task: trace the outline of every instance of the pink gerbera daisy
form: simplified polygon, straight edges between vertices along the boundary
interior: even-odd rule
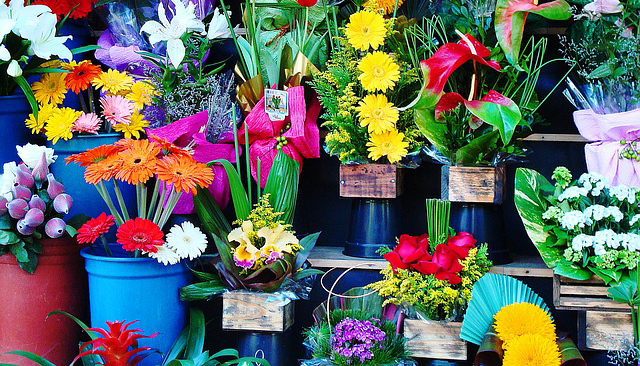
[[[94,113],[83,113],[74,123],[70,131],[78,132],[82,132],[94,134],[97,134],[100,127],[101,121],[98,116]]]
[[[117,95],[105,96],[101,98],[101,102],[105,119],[112,124],[119,124],[117,123],[129,124],[131,120],[131,116],[134,110],[134,104],[124,97]]]

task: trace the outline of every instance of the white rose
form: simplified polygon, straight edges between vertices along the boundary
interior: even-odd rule
[[[49,165],[56,161],[58,155],[54,155],[54,149],[43,146],[28,143],[23,146],[16,146],[18,154],[21,159],[30,169],[34,169],[37,164],[40,160],[43,153],[46,153],[46,157],[48,165]]]
[[[7,199],[7,201],[11,201],[13,198],[12,189],[14,185],[16,174],[17,166],[15,162],[9,162],[4,164],[3,169],[3,173],[0,177],[0,195]]]

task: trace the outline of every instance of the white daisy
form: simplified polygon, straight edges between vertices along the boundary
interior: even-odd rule
[[[193,259],[199,257],[205,250],[207,246],[207,239],[206,235],[191,223],[187,221],[179,225],[173,226],[166,237],[166,245],[173,250],[182,258],[186,258]]]
[[[161,245],[163,246],[158,246],[157,252],[148,252],[149,257],[156,259],[160,263],[167,265],[172,265],[177,263],[182,259],[176,252],[165,245]]]

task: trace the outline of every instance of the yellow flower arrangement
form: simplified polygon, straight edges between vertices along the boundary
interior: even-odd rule
[[[107,93],[118,94],[124,91],[128,91],[133,85],[134,81],[132,77],[126,73],[111,69],[106,72],[104,72],[99,76],[91,81],[91,83],[94,87],[98,88]]]
[[[385,156],[386,156],[390,163],[395,163],[401,160],[407,153],[408,142],[404,141],[404,134],[394,129],[392,130],[383,132],[379,134],[373,132],[370,136],[370,140],[367,144],[369,153],[368,157],[376,161]]]
[[[36,118],[33,114],[29,114],[29,118],[25,121],[27,128],[31,129],[32,133],[36,134],[41,132],[45,126],[45,122],[53,115],[54,111],[58,109],[55,105],[51,104],[45,104],[41,105],[38,111],[38,117]]]
[[[139,112],[134,112],[131,116],[129,124],[122,123],[114,124],[113,129],[117,132],[123,133],[125,138],[130,138],[135,137],[136,139],[140,138],[141,132],[144,132],[144,129],[149,126],[149,122],[145,119],[144,115]]]
[[[389,89],[393,89],[400,77],[399,68],[391,56],[381,51],[375,51],[362,58],[358,65],[358,69],[363,73],[358,78],[361,82],[364,89],[369,92],[381,91],[385,92]]]
[[[384,19],[380,14],[367,10],[362,10],[351,15],[345,30],[347,38],[352,47],[358,50],[365,51],[372,47],[375,51],[376,50],[383,45],[387,32]]]
[[[359,113],[361,127],[368,127],[368,132],[379,134],[383,132],[393,130],[399,117],[399,111],[388,100],[384,94],[372,94],[365,96],[356,109]]]
[[[71,129],[74,123],[82,113],[71,108],[64,107],[55,110],[47,120],[45,126],[46,130],[45,134],[48,140],[52,140],[54,145],[59,139],[68,140],[72,138],[73,136]]]
[[[153,97],[159,95],[159,94],[155,89],[153,85],[145,81],[136,81],[131,87],[130,93],[126,94],[125,98],[133,102],[136,112],[142,109],[146,106],[151,104],[153,100]]]
[[[555,325],[547,312],[535,304],[527,303],[516,303],[511,305],[503,307],[494,317],[495,321],[495,329],[498,337],[504,342],[502,347],[509,349],[510,343],[519,337],[526,335],[536,334],[544,338],[555,342],[556,338],[556,332]]]
[[[40,105],[51,104],[58,105],[63,102],[67,89],[65,85],[65,73],[47,73],[42,76],[40,80],[35,82],[31,86],[35,97]]]
[[[557,342],[539,334],[527,334],[514,339],[506,350],[503,360],[503,366],[561,366],[561,354]]]

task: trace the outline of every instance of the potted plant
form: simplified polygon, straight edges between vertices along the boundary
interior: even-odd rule
[[[13,162],[5,164],[2,179],[2,192],[0,200],[0,274],[4,280],[1,298],[4,308],[0,319],[0,353],[20,348],[45,355],[59,364],[69,363],[73,358],[80,334],[67,319],[51,319],[42,325],[50,311],[61,309],[81,314],[86,304],[85,288],[86,284],[79,252],[81,248],[74,237],[82,220],[78,217],[71,219],[68,224],[62,219],[73,205],[73,198],[65,192],[65,187],[49,171],[49,166],[56,158],[53,149],[35,145],[16,146],[22,161],[18,166]],[[9,362],[16,359],[9,356],[0,356],[2,362]],[[36,326],[40,331],[33,333]],[[61,340],[59,334],[66,334]]]

